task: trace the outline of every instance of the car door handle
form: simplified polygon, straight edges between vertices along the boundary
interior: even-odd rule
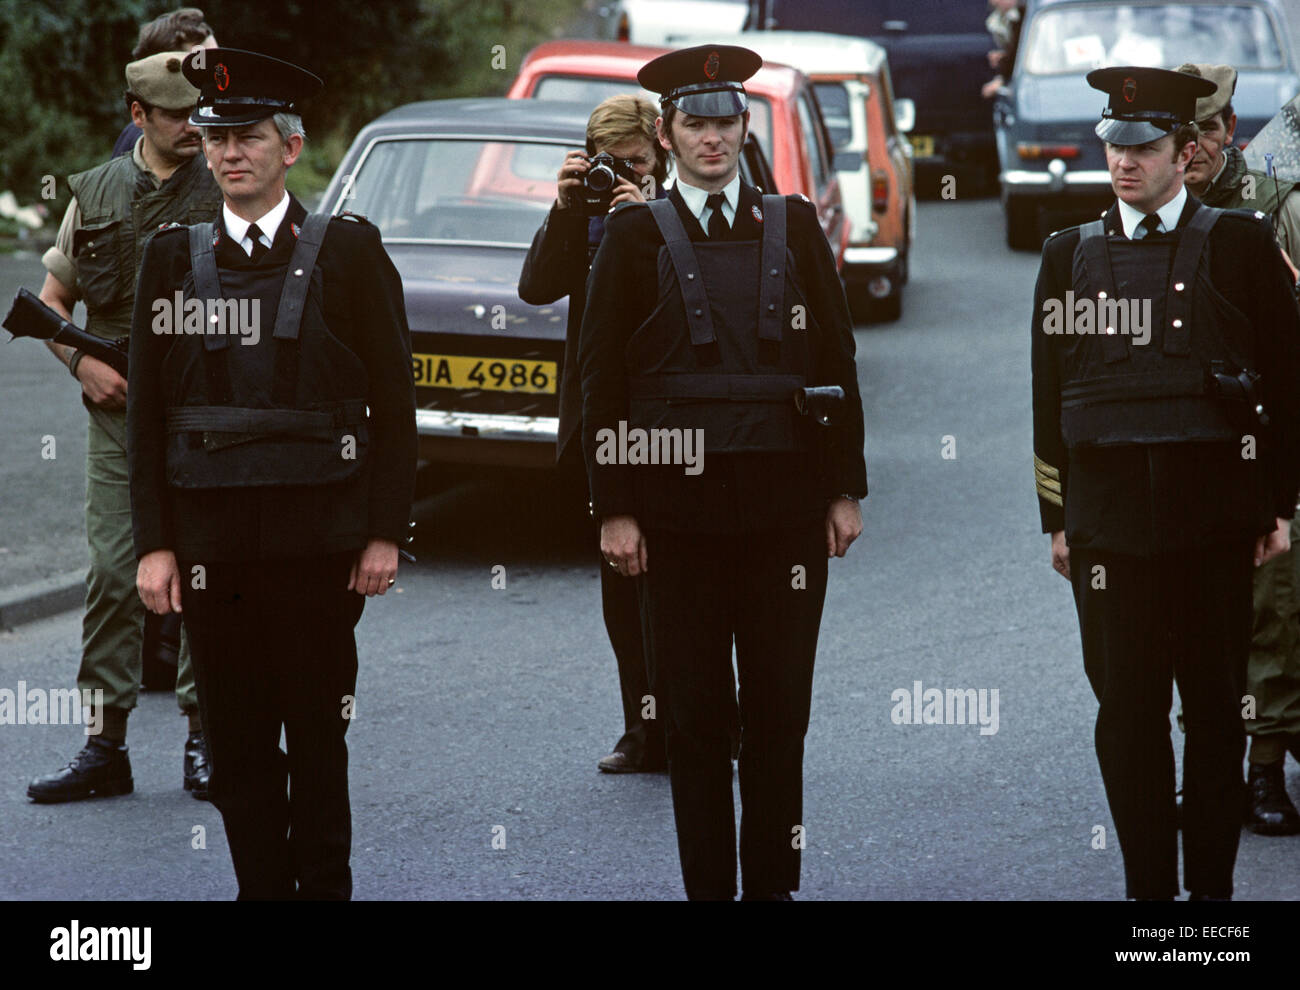
[[[901,20],[887,20],[883,22],[883,29],[888,32],[903,32],[907,30],[908,22]]]

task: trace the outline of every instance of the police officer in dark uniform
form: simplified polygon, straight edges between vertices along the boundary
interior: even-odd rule
[[[737,162],[749,119],[743,82],[762,66],[759,55],[740,47],[707,45],[666,54],[643,66],[637,80],[662,96],[658,139],[675,154],[678,178],[668,199],[619,207],[610,218],[592,269],[578,352],[583,392],[583,443],[602,550],[612,568],[641,580],[654,694],[664,718],[669,767],[685,889],[690,899],[731,899],[736,893],[736,842],[730,759],[731,655],[734,641],[739,676],[741,829],[739,854],[745,898],[786,900],[798,886],[802,835],[802,754],[810,707],[812,672],[830,555],[842,556],[862,529],[857,499],[866,495],[862,421],[850,317],[832,255],[811,205],[800,197],[764,196],[738,179]],[[793,399],[803,388],[839,386],[844,402],[826,416],[799,416]]]
[[[148,609],[161,614],[184,609],[212,760],[211,797],[223,815],[241,898],[350,898],[350,823],[345,735],[354,699],[357,661],[353,629],[367,597],[393,585],[414,486],[416,443],[409,338],[400,279],[372,225],[358,217],[311,216],[284,188],[284,175],[301,151],[303,137],[297,104],[318,90],[321,81],[293,64],[228,48],[191,53],[183,70],[202,93],[192,121],[203,130],[205,155],[224,197],[218,222],[163,230],[150,243],[142,265],[133,325],[128,396],[129,462],[138,590]],[[288,755],[278,746],[283,726]]]
[[[1300,473],[1300,414],[1293,385],[1300,373],[1300,321],[1270,225],[1260,213],[1206,208],[1184,190],[1184,172],[1196,152],[1195,103],[1214,89],[1210,81],[1160,69],[1115,66],[1090,73],[1087,81],[1110,96],[1096,133],[1103,141],[1117,201],[1098,221],[1061,231],[1045,243],[1035,296],[1032,335],[1034,462],[1043,531],[1052,534],[1052,565],[1073,583],[1087,675],[1099,701],[1095,746],[1124,860],[1128,898],[1173,899],[1179,890],[1174,765],[1168,719],[1175,680],[1185,711],[1183,882],[1193,899],[1230,899],[1243,802],[1243,690],[1251,632],[1252,568],[1285,549]]]

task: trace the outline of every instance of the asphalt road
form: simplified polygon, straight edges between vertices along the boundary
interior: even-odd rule
[[[1005,250],[997,201],[922,203],[913,273],[901,322],[857,329],[871,494],[864,504],[865,533],[846,559],[832,562],[805,759],[805,851],[800,899],[1117,899],[1123,894],[1122,866],[1092,747],[1095,703],[1084,676],[1069,586],[1048,565],[1048,540],[1039,531],[1031,467],[1028,326],[1036,257]],[[459,488],[423,504],[414,566],[405,565],[393,593],[370,603],[357,631],[361,660],[357,716],[349,733],[357,898],[676,899],[681,891],[668,782],[664,775],[604,776],[594,766],[620,733],[615,665],[604,636],[593,550],[545,482],[515,479]],[[31,806],[23,795],[28,778],[66,763],[80,744],[77,727],[0,725],[0,898],[229,899],[236,889],[218,813],[180,790],[184,725],[170,697],[151,693],[131,720],[134,795],[65,806]],[[76,563],[81,485],[77,436],[85,424],[66,374],[32,344],[7,344],[0,370],[0,477],[6,500],[0,542],[23,567]],[[77,665],[80,616],[69,613],[0,635],[0,688],[71,686]],[[894,725],[891,694],[918,681],[926,687],[998,690],[998,732],[982,735],[976,725]],[[1237,870],[1238,898],[1276,901],[1300,898],[1299,839],[1243,835]],[[0,290],[27,279],[32,261],[0,259]],[[61,436],[57,462],[41,464],[29,450],[44,431]],[[494,566],[506,567],[507,588],[492,589]],[[206,829],[206,849],[192,849],[195,826]],[[1300,775],[1291,763],[1289,789],[1300,800]],[[1093,849],[1094,827],[1107,830],[1106,848]],[[504,826],[505,849],[493,849],[494,826]]]

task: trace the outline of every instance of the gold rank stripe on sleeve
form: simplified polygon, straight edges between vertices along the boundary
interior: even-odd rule
[[[1057,506],[1063,507],[1059,470],[1034,455],[1034,469],[1037,492],[1040,497]]]

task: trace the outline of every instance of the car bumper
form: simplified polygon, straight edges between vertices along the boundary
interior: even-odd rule
[[[425,460],[471,464],[487,464],[514,467],[549,467],[554,465],[559,418],[437,410],[416,409],[416,423],[421,458]]]
[[[1009,195],[1084,195],[1111,192],[1111,182],[1109,172],[1105,170],[1084,170],[1068,171],[1062,165],[1054,169],[1049,166],[1049,171],[1008,170],[1002,172],[1000,177],[1003,189]]]

